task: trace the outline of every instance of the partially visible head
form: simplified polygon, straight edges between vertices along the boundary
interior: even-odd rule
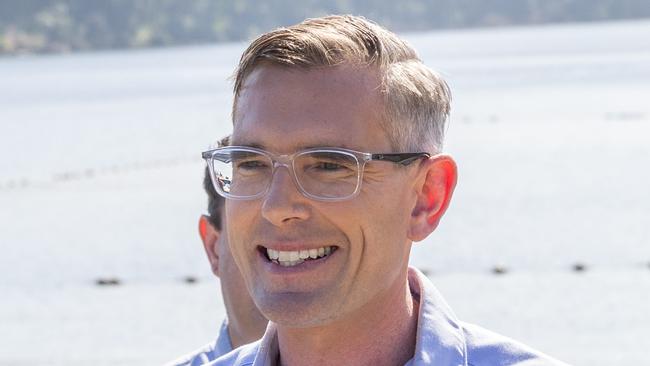
[[[394,34],[372,22],[361,17],[349,16],[330,16],[322,18],[308,19],[292,27],[278,29],[265,34],[255,40],[243,54],[235,74],[233,116],[235,122],[238,102],[247,77],[257,68],[266,65],[272,65],[284,68],[303,70],[331,68],[343,65],[374,68],[379,72],[381,94],[384,102],[381,124],[388,135],[394,150],[439,152],[442,148],[446,121],[449,113],[451,96],[448,86],[439,75],[424,65],[412,47]]]
[[[235,347],[241,344],[248,343],[260,338],[265,328],[267,321],[258,311],[247,290],[243,278],[232,257],[225,230],[226,222],[224,216],[224,198],[217,194],[211,181],[209,171],[206,166],[203,182],[203,186],[208,198],[208,214],[200,216],[199,223],[199,231],[212,271],[220,280],[222,294],[230,325],[231,341]],[[228,136],[219,142],[220,146],[228,146]]]
[[[212,183],[208,167],[206,165],[203,182],[203,187],[208,197],[208,203],[207,208],[208,214],[205,219],[218,231],[222,231],[223,215],[223,210],[225,202],[225,199],[217,193]],[[230,146],[230,136],[226,136],[217,142],[218,147]]]

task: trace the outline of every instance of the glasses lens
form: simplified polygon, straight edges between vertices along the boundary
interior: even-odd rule
[[[358,184],[359,176],[359,163],[357,159],[354,155],[343,152],[333,151],[309,151],[295,157],[294,164],[294,169],[298,181],[304,191],[313,196],[326,199],[335,199],[348,197],[355,193]]]
[[[213,156],[213,162],[214,180],[216,187],[228,196],[235,197],[248,197],[257,195],[266,189],[271,177],[273,164],[270,158],[258,152],[238,149],[224,149],[216,152]]]

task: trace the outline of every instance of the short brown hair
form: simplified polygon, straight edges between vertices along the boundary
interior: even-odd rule
[[[382,92],[385,102],[385,119],[381,123],[395,149],[437,151],[442,149],[446,121],[450,111],[451,94],[446,82],[436,73],[424,65],[413,48],[393,33],[362,17],[346,15],[335,15],[306,20],[296,25],[277,29],[262,35],[253,41],[243,54],[234,76],[233,123],[238,99],[245,79],[259,65],[272,65],[305,69],[351,65],[379,68],[382,79]]]

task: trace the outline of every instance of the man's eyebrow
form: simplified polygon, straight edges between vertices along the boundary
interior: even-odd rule
[[[360,150],[356,147],[353,147],[345,143],[325,140],[323,141],[315,142],[311,142],[303,144],[298,144],[293,146],[294,150],[295,151],[311,149],[326,148],[330,147],[337,148],[341,148],[351,150]],[[265,150],[269,147],[262,143],[253,141],[248,141],[244,138],[243,140],[235,141],[230,140],[230,146],[242,146],[253,147],[257,149]]]
[[[333,144],[329,143],[321,143],[319,144],[315,144],[305,145],[301,147],[301,149],[305,149],[324,148],[341,148],[351,150],[357,150],[350,147],[346,144],[342,143]]]
[[[350,150],[359,150],[350,147],[346,144],[342,143],[309,143],[311,144],[299,145],[292,151],[299,151],[308,149],[325,148],[342,148]],[[255,148],[263,150],[268,150],[263,144],[253,142],[249,143],[243,141],[231,146],[243,146]]]
[[[255,148],[265,150],[265,146],[262,144],[256,143],[254,142],[250,143],[242,142],[232,143],[232,140],[231,142],[231,146],[242,146]]]

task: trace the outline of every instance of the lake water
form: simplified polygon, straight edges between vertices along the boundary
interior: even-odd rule
[[[626,22],[405,34],[428,64],[446,76],[455,96],[446,149],[459,163],[459,182],[451,207],[437,231],[414,248],[412,264],[427,271],[460,317],[513,337],[576,365],[650,365],[650,201],[650,21]],[[200,152],[216,139],[230,132],[231,85],[227,79],[245,45],[240,43],[215,46],[0,59],[0,365],[158,365],[214,338],[224,312],[216,279],[212,277],[196,232],[196,220],[205,209]],[[96,287],[94,279],[107,276],[121,278],[122,286]],[[490,270],[498,264],[509,272],[495,276]],[[188,286],[182,278],[195,275],[199,282]],[[576,274],[571,268],[580,262],[587,270]]]

